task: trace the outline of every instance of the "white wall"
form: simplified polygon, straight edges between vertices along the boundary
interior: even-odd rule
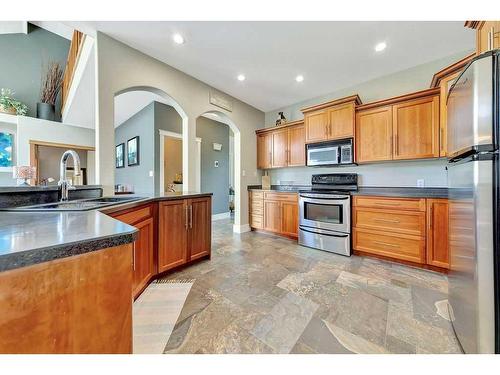
[[[188,156],[196,154],[196,118],[208,111],[216,111],[227,117],[238,128],[235,134],[235,154],[236,162],[235,169],[236,203],[235,230],[242,230],[248,227],[248,209],[247,186],[260,182],[260,172],[256,168],[256,143],[255,130],[264,124],[264,113],[243,102],[226,95],[233,105],[231,112],[209,104],[209,94],[214,88],[163,63],[101,33],[97,33],[96,42],[96,98],[96,154],[98,182],[103,185],[105,194],[112,193],[114,182],[114,134],[113,117],[114,95],[133,87],[148,87],[157,89],[175,100],[178,106],[173,105],[183,118],[183,158],[186,162],[183,171],[184,186],[188,190],[196,190],[196,160]]]
[[[447,185],[445,166],[446,160],[428,160],[424,161],[414,161],[388,162],[368,164],[356,167],[343,168],[317,168],[303,167],[278,169],[269,171],[272,184],[286,183],[292,181],[297,184],[310,184],[310,178],[312,174],[325,173],[359,173],[359,186],[416,186],[416,179],[425,179],[425,186],[443,187]],[[364,103],[417,91],[429,88],[434,73],[469,54],[471,51],[464,52],[398,72],[331,93],[268,112],[265,115],[266,127],[273,126],[278,112],[282,110],[288,120],[298,120],[303,118],[303,114],[299,109],[334,99],[355,94],[359,95]]]

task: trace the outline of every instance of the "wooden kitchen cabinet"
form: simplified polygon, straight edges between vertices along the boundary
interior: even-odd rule
[[[294,126],[290,127],[288,131],[288,161],[287,166],[304,166],[306,161],[305,158],[305,128],[304,124]]]
[[[500,21],[489,21],[467,21],[464,26],[471,28],[476,29],[476,51],[477,55],[487,51],[500,48]]]
[[[209,257],[211,252],[211,197],[198,197],[200,198],[181,199],[169,201],[159,202],[159,222],[158,261],[158,269],[160,273],[180,266],[197,259],[204,257]]]
[[[264,133],[262,134],[257,134],[257,169],[267,169],[272,167],[272,133]]]
[[[449,234],[448,227],[449,218],[448,213],[449,205],[447,199],[427,199],[427,264],[447,269],[449,269],[450,264],[448,244],[448,238]]]
[[[328,129],[329,139],[337,139],[350,138],[354,137],[355,131],[355,102],[350,102],[343,105],[336,106],[328,110]]]
[[[281,202],[281,208],[280,212],[281,218],[281,228],[280,233],[289,236],[294,237],[298,236],[298,217],[299,215],[298,210],[298,206],[297,202]]]
[[[298,197],[297,193],[293,193],[274,191],[263,191],[251,190],[249,199],[250,205],[250,225],[252,229],[258,230],[262,230],[289,237],[298,238]]]
[[[393,135],[394,139],[393,152],[393,159],[415,159],[439,157],[439,95],[432,96],[409,101],[393,105],[392,111],[393,115]]]
[[[281,232],[281,204],[279,201],[269,200],[264,200],[264,229],[268,231],[277,233]]]
[[[392,133],[393,129],[392,124],[392,107],[387,106],[363,111],[359,111],[356,115],[356,160],[358,163],[390,160],[392,159]]]
[[[271,168],[286,167],[288,163],[288,129],[283,129],[271,132],[272,147],[271,152]]]
[[[312,112],[305,115],[304,117],[306,133],[306,143],[312,143],[324,141],[328,139],[328,115],[327,110],[322,109],[322,110]]]

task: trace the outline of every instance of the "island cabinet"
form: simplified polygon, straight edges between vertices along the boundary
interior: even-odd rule
[[[257,130],[257,167],[260,169],[265,169],[298,166],[305,166],[305,134],[303,121],[295,121],[275,128],[268,128]]]
[[[297,193],[270,191],[262,191],[252,190],[250,193],[249,203],[250,211],[250,225],[252,229],[258,230],[262,230],[289,237],[298,238],[298,197]]]
[[[109,215],[125,223],[133,226],[139,230],[137,238],[133,244],[133,278],[132,287],[134,299],[145,289],[156,273],[155,256],[156,250],[155,232],[156,234],[155,221],[155,211],[156,207],[153,203],[116,212]]]
[[[402,198],[367,196],[355,196],[353,200],[353,248],[356,253],[363,255],[368,254],[401,261],[428,268],[436,268],[436,270],[445,270],[449,268],[448,249],[448,199]]]
[[[354,138],[355,126],[355,106],[362,103],[358,95],[352,96],[305,108],[301,110],[304,114],[305,130],[305,139],[306,143],[314,143],[337,139],[350,138]]]
[[[389,160],[404,160],[430,158],[435,158],[440,156],[439,94],[440,88],[433,88],[410,94],[363,105],[357,107],[356,124],[356,161],[359,163]]]
[[[158,253],[158,271],[163,272],[186,264],[197,259],[210,256],[211,246],[211,197],[201,197],[197,198],[182,199],[159,202],[159,230]]]

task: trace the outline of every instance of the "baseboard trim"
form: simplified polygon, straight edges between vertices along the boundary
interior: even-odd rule
[[[221,213],[212,215],[212,221],[222,220],[225,219],[229,219],[230,217],[230,212],[223,212],[225,213]]]
[[[233,232],[236,233],[242,233],[249,232],[251,229],[249,225],[249,224],[238,225],[234,224],[233,227]]]

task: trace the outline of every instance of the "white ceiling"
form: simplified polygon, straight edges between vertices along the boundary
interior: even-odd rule
[[[129,45],[264,111],[268,111],[353,85],[443,57],[474,48],[475,35],[473,30],[464,28],[463,22],[338,22],[143,22],[100,21],[96,22],[67,22],[89,34],[99,30]],[[180,46],[173,43],[172,36],[176,31],[185,37],[186,43]],[[373,46],[380,41],[386,41],[388,46],[384,52],[376,53]],[[301,73],[305,78],[302,83],[295,82],[294,77]],[[236,76],[242,72],[247,78],[244,82],[237,81]]]

